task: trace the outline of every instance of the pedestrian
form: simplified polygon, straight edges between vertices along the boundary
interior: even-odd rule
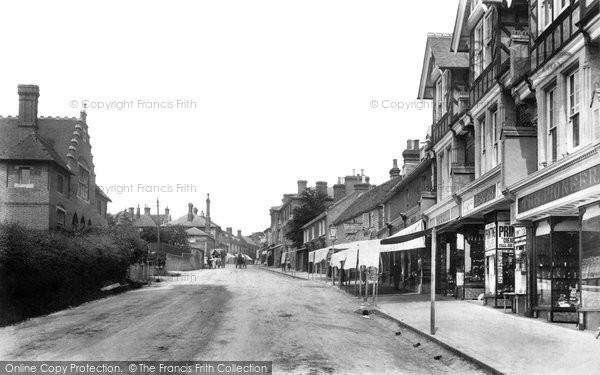
[[[398,263],[394,262],[394,263],[391,270],[394,284],[394,289],[396,290],[400,290],[400,288],[399,287],[402,273],[402,269]]]

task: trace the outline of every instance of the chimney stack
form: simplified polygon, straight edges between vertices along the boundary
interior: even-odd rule
[[[194,216],[197,216],[198,212],[198,208],[196,207],[194,207],[193,210]]]
[[[192,222],[193,220],[193,205],[192,203],[188,203],[188,215],[187,220],[188,222]]]
[[[139,219],[140,217],[140,208],[139,203],[136,210],[136,216],[135,214],[136,219]]]
[[[299,180],[297,181],[298,187],[298,195],[302,194],[307,188],[307,181],[305,180]]]
[[[210,206],[210,196],[211,195],[207,194],[206,205],[206,212],[205,229],[206,233],[210,234],[211,225]]]
[[[151,208],[149,207],[145,207],[144,210],[144,215],[149,216],[151,215]]]
[[[408,147],[402,154],[404,160],[403,171],[404,175],[410,174],[420,162],[420,151],[418,147],[419,143],[419,140],[408,140]]]
[[[166,207],[164,211],[165,213],[165,220],[168,220],[169,214],[170,216],[170,211],[168,207]]]
[[[338,183],[333,186],[334,194],[334,201],[336,202],[340,200],[346,196],[346,185],[342,183],[341,178],[338,178]]]
[[[316,193],[319,195],[326,195],[328,194],[327,187],[327,182],[323,181],[317,181],[316,184]]]
[[[397,159],[393,159],[393,167],[389,172],[390,175],[390,179],[392,179],[400,176],[400,170],[398,167]]]
[[[39,87],[36,85],[18,85],[19,107],[18,122],[18,126],[23,127],[28,127],[37,128],[38,109]]]
[[[240,230],[237,231],[237,235],[240,239],[242,236],[242,231]]]
[[[226,230],[230,235],[234,235],[232,233],[232,227],[227,227]]]
[[[130,207],[129,210],[129,216],[132,221],[135,219],[134,214],[134,207]]]
[[[370,190],[370,185],[365,183],[361,183],[354,185],[354,190],[359,194],[366,192]]]

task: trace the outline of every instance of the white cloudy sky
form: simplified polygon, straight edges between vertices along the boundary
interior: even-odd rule
[[[40,116],[77,116],[82,99],[100,103],[134,102],[130,109],[87,109],[98,184],[109,187],[134,185],[133,193],[110,193],[113,203],[109,209],[112,213],[127,207],[154,203],[157,197],[177,216],[185,214],[188,201],[204,208],[205,193],[211,192],[213,219],[223,227],[231,226],[246,233],[265,229],[269,225],[268,208],[280,204],[282,193],[295,193],[297,179],[335,183],[337,178],[362,167],[376,185],[387,180],[393,157],[399,159],[408,139],[423,139],[431,118],[431,109],[413,109],[370,108],[370,101],[410,102],[416,100],[427,32],[451,32],[459,0],[408,1],[404,0],[235,0],[189,1],[4,2],[0,7],[3,62],[0,72],[0,114],[16,116],[18,108],[16,88],[19,83],[40,84]],[[196,192],[145,193],[137,190],[139,185],[177,189],[177,185],[192,185]],[[174,108],[141,108],[141,101],[171,102]],[[177,108],[177,100],[195,101],[196,109]]]

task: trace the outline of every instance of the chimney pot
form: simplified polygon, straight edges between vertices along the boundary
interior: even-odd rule
[[[139,219],[140,217],[140,208],[139,203],[136,210],[136,218]]]
[[[188,213],[187,218],[189,222],[193,221],[193,205],[192,203],[188,203]]]
[[[420,142],[417,138],[416,140],[413,140],[413,146],[414,144],[413,149],[415,150],[419,150],[420,148],[419,146]]]
[[[151,208],[149,207],[145,207],[144,210],[144,215],[150,216],[151,214]]]
[[[406,149],[410,150],[410,148],[411,150],[413,146],[412,146],[413,144],[411,139],[408,139],[407,141],[407,145]]]
[[[398,167],[397,159],[393,159],[393,168],[389,171],[390,175],[390,178],[394,178],[400,176],[400,170]]]

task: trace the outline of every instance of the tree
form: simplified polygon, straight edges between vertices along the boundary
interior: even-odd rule
[[[300,195],[301,205],[293,210],[293,217],[289,224],[289,228],[284,237],[293,243],[293,247],[300,248],[303,243],[303,232],[302,227],[322,213],[330,206],[333,201],[333,199],[326,194],[319,194],[312,188],[304,190]]]

